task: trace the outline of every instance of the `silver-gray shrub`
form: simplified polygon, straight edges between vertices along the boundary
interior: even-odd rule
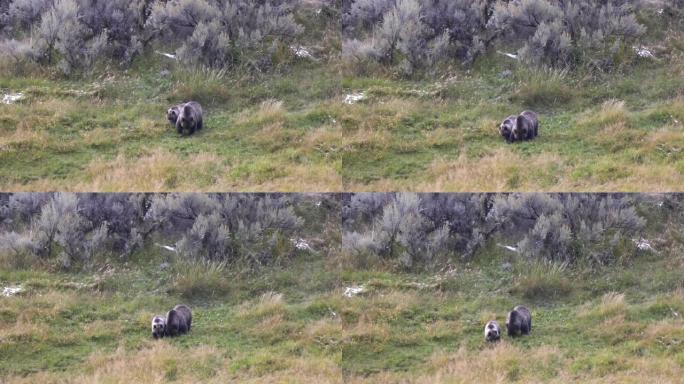
[[[613,66],[613,59],[622,49],[644,33],[646,29],[636,21],[633,2],[624,0],[580,0],[572,1],[550,0],[523,0],[504,3],[497,2],[490,23],[490,27],[501,34],[505,40],[519,47],[518,53],[525,62],[533,64],[548,64],[556,66],[576,66],[584,63],[593,62],[605,67]]]
[[[295,207],[312,204],[307,197],[275,194],[262,195],[250,194],[213,195],[203,194],[113,194],[28,193],[22,194],[0,195],[0,256],[7,255],[13,260],[23,254],[29,254],[46,263],[68,269],[90,268],[105,260],[128,261],[132,254],[153,243],[175,246],[178,256],[189,261],[216,261],[231,265],[236,264],[250,268],[287,261],[296,251],[293,240],[300,238],[316,238],[317,235],[301,233],[305,223]],[[320,203],[329,205],[324,198],[318,198]],[[316,228],[317,224],[311,224],[307,228]],[[315,208],[328,210],[333,208]]]
[[[164,196],[154,196],[146,219],[159,228],[159,233],[165,238],[175,243],[180,256],[193,261],[202,260],[220,261],[229,264],[242,264],[256,267],[277,262],[279,257],[294,249],[290,239],[303,224],[303,220],[294,211],[292,199],[286,195],[258,195],[252,196],[240,195],[172,194]]]
[[[408,74],[415,69],[432,66],[440,62],[470,64],[479,56],[494,49],[515,50],[525,63],[534,65],[575,66],[590,64],[608,68],[614,65],[617,57],[627,51],[634,56],[627,48],[646,30],[636,19],[634,2],[623,0],[578,0],[572,1],[550,0],[358,0],[352,2],[343,18],[345,58],[354,61],[372,61],[401,68]]]
[[[145,211],[149,207],[148,196],[143,194],[84,194],[80,195],[65,193],[19,193],[9,195],[1,211],[6,218],[0,232],[5,243],[0,252],[14,254],[25,252],[49,262],[56,262],[65,269],[78,268],[89,268],[97,261],[97,257],[110,254],[125,260],[133,252],[141,246],[145,236],[150,235],[144,223]]]
[[[471,63],[486,47],[491,40],[487,36],[486,28],[492,2],[485,0],[434,0],[430,1],[408,0],[364,0],[351,3],[350,11],[344,16],[343,27],[345,31],[344,51],[346,58],[358,61],[369,60],[375,61],[388,65],[399,65],[405,73],[411,73],[416,69],[444,62],[456,62]]]
[[[636,211],[636,199],[628,195],[568,194],[557,195],[551,194],[511,194],[497,197],[488,219],[498,227],[501,238],[517,246],[519,253],[524,257],[529,259],[546,260],[571,264],[579,261],[602,265],[614,263],[620,257],[630,256],[635,246],[630,242],[645,227],[645,220]]]
[[[636,211],[638,199],[628,195],[562,194],[402,194],[354,195],[348,198],[343,215],[343,246],[354,258],[366,259],[371,255],[406,269],[430,269],[449,260],[470,260],[489,244],[498,243],[515,247],[522,257],[531,260],[554,261],[571,264],[582,262],[593,264],[610,264],[633,255],[635,248],[631,240],[639,236],[646,222]]]
[[[174,47],[180,61],[187,64],[223,68],[243,64],[261,67],[270,63],[280,44],[288,43],[304,30],[294,19],[290,2],[279,0],[172,0],[165,3],[156,2],[152,8],[151,13],[146,25],[149,33],[157,37],[167,45]]]
[[[31,48],[30,57],[48,64],[57,64],[63,73],[69,74],[75,71],[91,70],[99,60],[110,59],[124,65],[128,64],[143,48],[143,28],[150,3],[148,0],[13,0],[9,7],[6,19],[7,24],[14,29],[13,37],[23,42],[30,42]]]
[[[92,68],[99,56],[106,48],[109,33],[105,30],[98,32],[90,30],[81,20],[79,4],[74,0],[57,0],[54,6],[44,14],[38,32],[38,49],[50,63],[59,56],[58,66],[64,74],[69,74],[78,69],[88,69]]]
[[[431,268],[445,261],[449,258],[469,259],[479,247],[484,244],[484,240],[490,232],[486,219],[491,199],[489,195],[473,194],[422,194],[401,193],[397,194],[362,194],[358,197],[351,197],[348,208],[344,212],[343,246],[349,252],[361,258],[366,254],[373,254],[404,269],[416,269]]]
[[[7,24],[17,24],[18,27],[29,29],[36,25],[40,20],[44,12],[54,5],[54,0],[12,0],[8,6],[8,15]]]

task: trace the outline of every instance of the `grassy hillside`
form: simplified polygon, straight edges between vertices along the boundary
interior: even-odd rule
[[[684,143],[684,67],[681,62],[684,54],[679,22],[649,9],[640,14],[640,21],[649,28],[641,43],[653,52],[655,59],[638,59],[634,65],[608,73],[582,67],[574,71],[530,69],[507,57],[493,52],[477,60],[471,70],[437,70],[402,79],[397,70],[378,66],[350,67],[344,77],[343,86],[346,93],[364,93],[365,99],[347,108],[342,118],[344,143],[342,177],[346,191],[361,191],[673,191],[682,189],[684,165],[682,154]],[[541,121],[540,136],[536,140],[512,145],[505,142],[498,134],[497,127],[504,118],[526,109],[538,111]]]
[[[4,165],[0,171],[0,188],[6,191],[56,190],[65,191],[215,191],[222,190],[267,191],[338,191],[341,185],[339,145],[341,133],[335,118],[337,112],[339,83],[334,81],[334,75],[317,65],[304,63],[285,75],[269,75],[259,80],[250,80],[219,72],[188,71],[180,69],[167,70],[154,59],[127,73],[115,73],[90,81],[72,81],[31,77],[0,77],[0,90],[25,93],[26,98],[19,103],[0,106],[0,119],[2,123],[0,159]],[[205,130],[190,137],[180,137],[165,119],[166,108],[188,98],[200,101],[205,107]]]
[[[644,220],[643,229],[627,238],[620,255],[605,263],[598,262],[598,253],[586,250],[573,261],[556,261],[550,257],[537,257],[506,248],[520,238],[512,231],[488,239],[471,257],[455,255],[432,268],[425,265],[416,273],[404,273],[387,255],[371,263],[371,268],[349,268],[342,273],[343,285],[361,287],[363,292],[345,301],[341,312],[347,341],[342,352],[342,370],[348,382],[389,383],[401,382],[432,383],[510,382],[531,383],[595,383],[681,382],[684,364],[684,239],[682,235],[682,215],[672,202],[679,201],[678,196],[663,200],[658,195],[639,195],[636,210]],[[487,321],[495,319],[505,328],[506,315],[514,306],[523,304],[532,310],[532,330],[529,336],[511,338],[504,334],[500,343],[492,344],[484,340],[483,330]],[[591,231],[612,231],[592,221]],[[635,246],[638,238],[650,245],[646,249]],[[548,215],[541,203],[535,208]],[[539,241],[552,242],[550,235]],[[421,208],[430,213],[428,204]],[[355,260],[352,247],[349,257]],[[353,214],[349,220],[360,220]]]
[[[653,246],[653,252],[631,248],[608,265],[593,264],[586,255],[573,265],[531,262],[499,246],[500,237],[487,242],[467,263],[454,256],[430,272],[402,273],[389,263],[372,263],[364,269],[343,246],[340,250],[341,220],[337,213],[299,206],[307,222],[302,232],[313,250],[295,250],[272,265],[248,270],[242,263],[231,266],[204,261],[189,262],[173,256],[152,241],[125,262],[101,257],[92,269],[65,273],[53,264],[38,258],[30,269],[4,268],[0,273],[0,288],[20,286],[24,291],[0,299],[0,381],[9,383],[36,382],[278,382],[367,383],[574,382],[680,382],[684,364],[684,240],[681,229],[682,215],[667,202],[662,210],[644,204],[639,211],[648,220],[641,234]],[[483,325],[492,318],[504,324],[506,313],[518,303],[530,307],[533,317],[532,335],[516,339],[505,337],[498,345],[483,342]],[[150,318],[182,302],[194,308],[193,328],[188,335],[172,339],[152,340],[149,328]],[[361,294],[347,294],[350,287],[362,287]]]
[[[65,77],[55,68],[26,61],[0,60],[0,95],[22,93],[25,98],[8,105],[0,103],[0,190],[7,191],[269,191],[339,191],[341,187],[341,132],[337,118],[341,105],[341,90],[334,59],[339,53],[339,30],[334,3],[307,1],[297,3],[294,17],[304,31],[293,46],[282,46],[271,56],[277,59],[269,70],[255,69],[246,64],[224,69],[200,69],[163,56],[160,52],[174,52],[178,44],[151,43],[130,67],[121,68],[105,61],[92,70]],[[205,129],[190,137],[181,137],[166,120],[166,109],[186,100],[196,100],[203,104]],[[293,50],[302,46],[311,57],[299,57]]]
[[[684,69],[680,60],[669,67],[645,63],[628,74],[599,79],[583,78],[568,72],[527,70],[506,63],[436,81],[404,81],[380,78],[348,77],[343,82],[344,89],[350,92],[366,92],[365,100],[349,107],[342,117],[345,151],[343,155],[343,178],[346,190],[381,191],[407,190],[416,191],[654,191],[680,190],[683,184],[684,106]],[[541,125],[539,139],[510,145],[498,135],[497,126],[505,117],[530,108],[540,114]],[[511,65],[511,77],[502,77],[501,72]]]
[[[116,383],[145,382],[311,382],[334,383],[341,382],[340,368],[342,323],[337,308],[341,299],[335,274],[329,273],[323,256],[303,257],[287,269],[272,269],[258,276],[218,271],[209,267],[176,265],[163,269],[158,259],[133,265],[105,267],[96,273],[68,274],[37,272],[0,272],[1,286],[20,284],[26,290],[16,296],[0,298],[0,377],[3,383],[36,382],[105,382]],[[155,340],[150,337],[149,323],[152,316],[164,312],[182,301],[193,308],[193,328],[189,334],[179,338]]]
[[[342,352],[343,371],[349,382],[423,382],[428,383],[509,382],[679,382],[682,374],[684,331],[684,282],[680,272],[684,262],[681,256],[673,259],[645,258],[630,266],[592,273],[576,271],[551,271],[543,267],[515,266],[513,273],[504,271],[498,261],[480,265],[459,266],[448,272],[430,276],[402,275],[374,272],[348,272],[343,277],[348,283],[363,284],[369,291],[346,302],[342,313],[349,342]],[[496,319],[503,326],[507,311],[521,303],[532,309],[533,326],[531,336],[514,339],[504,336],[500,344],[488,345],[483,339],[483,326],[489,319]]]
[[[243,239],[239,240],[253,252],[250,263],[228,257],[188,256],[182,252],[170,252],[161,245],[170,244],[179,248],[180,231],[153,234],[129,257],[104,249],[86,265],[75,263],[68,268],[52,259],[13,252],[4,246],[0,253],[0,383],[63,382],[155,383],[168,382],[309,382],[338,383],[341,379],[342,322],[339,309],[342,299],[338,257],[340,243],[339,214],[325,199],[301,197],[291,204],[302,224],[295,232],[288,232],[283,242],[304,242],[305,247],[281,244],[278,250]],[[150,323],[153,316],[164,313],[179,303],[188,304],[193,310],[192,331],[183,337],[154,340],[151,335]],[[10,213],[2,207],[2,233],[21,231],[20,225],[5,218],[21,216],[19,212]],[[6,294],[5,288],[20,287],[20,293]],[[120,200],[113,204],[123,213],[127,209]],[[273,234],[268,235],[268,243],[282,241]],[[282,210],[277,217],[285,221],[288,215]],[[85,206],[85,194],[80,201],[82,211]]]

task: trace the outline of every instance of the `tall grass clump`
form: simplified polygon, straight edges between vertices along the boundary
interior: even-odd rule
[[[520,271],[510,292],[531,300],[538,299],[556,299],[567,295],[572,291],[573,285],[568,277],[568,264],[555,262],[542,261],[530,262],[520,262],[516,269]]]

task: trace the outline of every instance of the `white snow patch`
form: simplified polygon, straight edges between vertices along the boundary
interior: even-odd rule
[[[496,52],[498,53],[505,56],[515,60],[518,60],[518,55],[510,53],[503,52],[499,51]]]
[[[6,297],[10,297],[15,295],[24,291],[23,287],[19,286],[7,286],[9,287],[4,287],[2,292],[2,296]]]
[[[157,51],[156,52],[156,53],[166,57],[170,59],[176,60],[177,59],[176,55],[168,53]]]
[[[363,100],[367,97],[366,96],[364,92],[359,92],[361,93],[354,93],[346,95],[344,102],[345,104],[349,104],[350,105]]]
[[[638,57],[645,58],[655,58],[654,54],[647,47],[641,46],[634,46],[633,48]]]
[[[177,249],[175,247],[167,245],[155,244],[159,247],[163,249],[167,250],[171,252],[177,252]]]
[[[641,238],[639,239],[634,239],[632,240],[635,244],[637,248],[638,249],[642,251],[655,251],[651,244],[648,240]]]
[[[314,60],[315,61],[316,59],[311,53],[309,49],[303,46],[297,45],[292,45],[294,46],[290,46],[290,49],[296,57]]]
[[[351,298],[360,294],[366,291],[366,288],[362,286],[355,286],[351,287],[347,287],[344,292],[344,296],[348,298]]]
[[[291,243],[292,242],[296,249],[301,250],[311,251],[312,249],[308,241],[304,239],[298,238],[300,239],[290,239]]]
[[[519,252],[518,248],[508,245],[497,244],[498,246],[508,250],[514,252],[518,253]]]
[[[10,93],[8,94],[4,94],[3,96],[2,103],[8,105],[20,100],[24,99],[24,94],[22,93]]]

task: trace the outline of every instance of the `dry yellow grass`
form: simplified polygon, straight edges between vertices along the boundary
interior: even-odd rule
[[[351,192],[389,192],[398,190],[416,192],[446,191],[451,192],[497,192],[526,191],[563,192],[582,190],[584,192],[669,192],[682,190],[684,183],[684,162],[680,161],[656,167],[649,165],[633,165],[627,166],[609,156],[599,158],[591,164],[603,170],[595,175],[584,180],[576,180],[572,175],[577,168],[566,164],[561,156],[549,153],[527,156],[523,156],[505,148],[494,150],[489,154],[475,160],[462,153],[456,160],[446,160],[440,159],[433,161],[419,181],[412,179],[383,179],[367,183],[345,182],[345,190]],[[682,133],[653,133],[654,137],[682,138]],[[664,140],[657,139],[658,143],[652,146],[663,145]],[[620,177],[611,180],[616,174]],[[593,180],[589,185],[586,180]]]
[[[112,161],[96,160],[87,167],[87,182],[78,186],[75,190],[85,190],[122,192],[141,191],[156,192],[175,189],[179,186],[184,185],[188,186],[196,179],[188,170],[198,169],[208,173],[218,168],[223,168],[221,160],[214,154],[200,154],[191,156],[186,159],[181,159],[178,155],[162,150],[156,150],[149,155],[136,160],[128,159],[121,155]]]
[[[270,122],[284,122],[286,110],[283,105],[283,102],[275,99],[270,99],[262,102],[258,107],[243,111],[236,117],[236,123],[239,124],[255,123],[261,125]]]
[[[238,306],[238,314],[240,317],[259,318],[267,316],[279,315],[282,316],[285,312],[285,305],[282,294],[275,292],[268,292],[261,295],[257,301],[251,300],[244,302]]]
[[[156,150],[147,155],[134,160],[121,155],[112,160],[100,158],[93,161],[87,167],[82,181],[46,179],[41,179],[23,184],[12,184],[6,187],[5,191],[45,191],[134,192],[165,192],[169,191],[188,192],[219,192],[232,191],[255,192],[271,191],[288,192],[338,192],[342,190],[342,179],[339,172],[340,160],[331,158],[329,162],[317,165],[307,164],[281,164],[277,177],[238,178],[231,175],[232,168],[243,164],[238,158],[234,164],[211,153],[203,153],[184,157],[165,150]],[[271,161],[265,159],[259,163],[268,168]]]
[[[624,314],[627,308],[627,304],[625,301],[625,295],[620,293],[610,292],[603,295],[599,304],[597,305],[593,303],[589,302],[583,305],[578,314],[579,317],[594,316],[603,318],[620,314]]]

